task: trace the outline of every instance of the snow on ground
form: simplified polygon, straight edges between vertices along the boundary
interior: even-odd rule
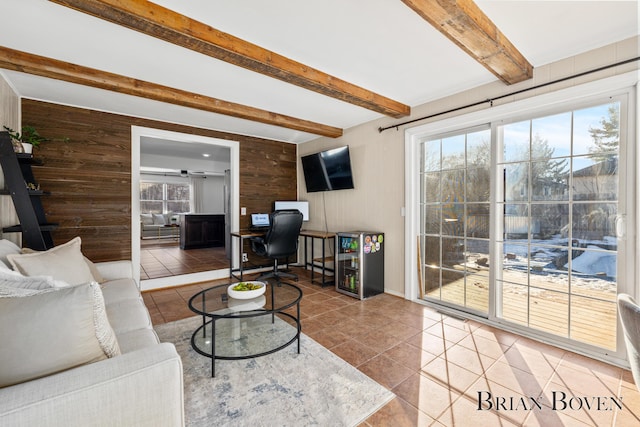
[[[569,264],[568,254],[569,243],[566,237],[557,236],[550,239],[541,240],[511,239],[503,243],[503,269],[512,273],[522,273],[522,281],[516,280],[523,284],[527,283],[526,274],[531,273],[531,285],[535,286],[539,284],[545,287],[543,283],[552,284],[554,288],[562,287],[567,285],[569,273],[568,268],[571,263],[571,285],[575,291],[579,288],[608,293],[616,293],[616,262],[617,258],[616,253],[610,249],[616,247],[616,237],[605,237],[601,240],[578,241],[580,249],[572,248],[573,258]]]
[[[571,270],[590,275],[601,275],[603,274],[610,277],[616,277],[616,255],[614,254],[592,251],[585,251],[585,252],[571,261]],[[600,247],[593,245],[589,245],[586,249],[600,249]],[[569,262],[563,266],[567,269],[569,266]]]

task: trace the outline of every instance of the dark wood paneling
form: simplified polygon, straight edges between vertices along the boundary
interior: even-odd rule
[[[48,221],[57,222],[61,225],[53,234],[55,244],[61,244],[76,236],[82,237],[83,252],[95,262],[131,258],[131,126],[140,126],[236,141],[240,142],[240,206],[247,208],[247,212],[271,212],[274,200],[295,200],[297,196],[296,169],[296,146],[292,144],[108,113],[30,100],[22,100],[22,124],[35,126],[42,135],[49,138],[68,137],[68,141],[52,141],[44,143],[35,151],[45,164],[33,171],[43,190],[50,191],[52,195],[42,198]],[[249,226],[249,216],[240,216],[240,229]]]

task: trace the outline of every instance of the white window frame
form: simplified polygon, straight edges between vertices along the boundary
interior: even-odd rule
[[[406,207],[405,232],[405,299],[421,302],[418,291],[418,273],[415,262],[417,257],[416,238],[420,232],[419,221],[420,183],[418,178],[420,169],[420,141],[429,137],[487,124],[492,124],[492,139],[497,138],[495,130],[498,124],[551,111],[568,110],[604,97],[627,94],[628,99],[626,117],[627,128],[621,130],[621,136],[626,135],[626,146],[621,148],[621,167],[627,168],[627,183],[637,183],[640,160],[637,149],[639,113],[637,90],[638,86],[638,72],[631,72],[603,79],[477,111],[410,128],[405,131],[405,201]],[[618,223],[618,232],[624,236],[619,246],[619,251],[626,256],[618,258],[618,292],[625,292],[636,298],[640,295],[640,287],[636,265],[640,265],[640,240],[637,234],[637,228],[640,223],[640,190],[638,185],[625,185],[621,183],[619,190],[619,199],[627,203]],[[543,334],[536,336],[535,332],[500,323],[491,313],[495,313],[495,298],[490,298],[489,305],[490,318],[476,318],[476,320],[524,334],[537,339],[613,363],[625,366],[624,354],[620,350],[614,354],[604,354],[588,346],[575,348],[575,344]],[[492,214],[492,229],[497,229],[499,218]],[[492,182],[496,185],[496,168],[491,168]],[[617,343],[621,342],[622,328],[618,327]],[[490,257],[495,258],[495,245],[491,245]],[[456,314],[474,318],[473,314],[465,314],[455,311]],[[495,203],[495,191],[492,191],[492,207]],[[492,145],[494,152],[497,146],[493,139]],[[489,281],[496,282],[492,274]],[[493,159],[498,153],[492,152]]]
[[[185,185],[189,187],[190,195],[192,190],[190,183],[186,180],[184,178],[180,179],[171,179],[171,177],[164,177],[158,180],[150,179],[145,177],[140,179],[140,185],[147,183],[154,184],[162,184],[162,188],[163,196],[162,200],[146,200],[140,199],[140,203],[147,201],[156,202],[162,201],[163,210],[162,214],[173,213],[169,211],[167,207],[169,202],[173,202],[178,200],[170,200],[166,197],[168,192],[167,187],[168,184],[176,184]],[[185,201],[191,203],[191,198],[184,200],[179,201]]]

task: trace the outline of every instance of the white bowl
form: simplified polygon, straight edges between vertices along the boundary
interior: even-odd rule
[[[254,281],[246,281],[230,284],[227,291],[229,297],[236,299],[250,299],[255,298],[264,294],[266,290],[266,285],[264,282]],[[260,288],[254,290],[238,291],[232,289],[240,283],[250,283],[256,285],[260,285]]]
[[[249,311],[258,310],[264,307],[266,303],[266,299],[264,295],[251,299],[242,299],[230,298],[228,301],[228,308],[237,312],[242,312]]]

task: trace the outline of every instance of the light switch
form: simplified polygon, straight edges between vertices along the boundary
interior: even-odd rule
[[[245,216],[246,214],[246,207],[241,207],[241,215]]]

